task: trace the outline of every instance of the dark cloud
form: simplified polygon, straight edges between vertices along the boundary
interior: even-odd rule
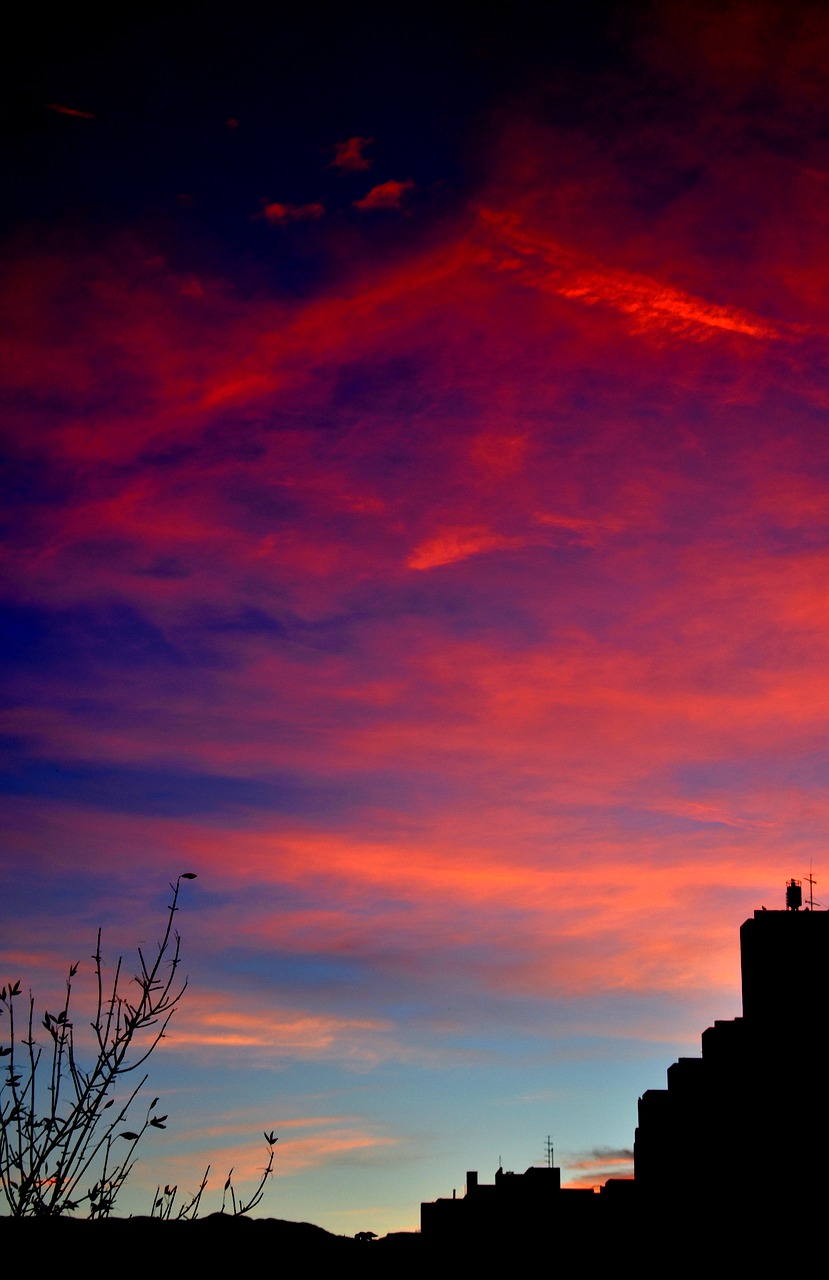
[[[13,763],[0,778],[0,794],[66,802],[105,812],[174,817],[238,814],[245,810],[267,810],[274,814],[330,816],[354,803],[354,791],[338,783],[330,785],[288,775],[261,779],[232,777],[191,772],[180,768],[145,768],[31,758]]]
[[[348,171],[361,171],[368,170],[372,165],[372,160],[365,155],[365,150],[375,139],[358,136],[354,136],[345,141],[334,144],[335,157],[332,163],[332,167]]]
[[[70,107],[56,103],[48,102],[43,105],[55,113],[78,118],[87,119],[95,119],[96,117],[94,113]]]
[[[299,221],[316,220],[325,216],[325,206],[319,202],[315,202],[299,205],[289,203],[269,202],[263,206],[262,216],[271,224],[278,225]]]

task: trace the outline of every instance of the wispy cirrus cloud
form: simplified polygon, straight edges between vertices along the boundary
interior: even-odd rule
[[[255,1053],[261,1060],[263,1051],[273,1058],[312,1059],[329,1058],[356,1063],[375,1062],[394,1053],[389,1043],[390,1025],[382,1020],[347,1018],[289,1009],[246,1012],[233,1005],[215,1007],[214,1003],[198,999],[189,1002],[190,1006],[185,1016],[176,1021],[176,1044],[178,1048],[205,1050],[212,1055],[221,1050]]]
[[[514,272],[529,285],[590,306],[606,305],[630,317],[638,331],[645,333],[671,332],[699,342],[719,331],[768,340],[781,337],[780,329],[761,318],[684,293],[661,281],[592,262],[577,249],[567,247],[521,223],[514,213],[481,209],[481,219],[518,257],[501,261],[500,269]]]

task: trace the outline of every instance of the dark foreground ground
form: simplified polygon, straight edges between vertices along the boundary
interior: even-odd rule
[[[582,1280],[602,1279],[621,1270],[630,1272],[638,1279],[715,1280],[719,1277],[791,1275],[792,1264],[810,1280],[825,1262],[824,1224],[797,1213],[758,1213],[745,1204],[738,1214],[721,1214],[716,1221],[709,1214],[633,1215],[597,1231],[535,1230],[531,1236],[517,1233],[473,1239],[434,1241],[415,1233],[397,1233],[368,1243],[333,1235],[314,1225],[274,1219],[249,1219],[217,1214],[192,1222],[161,1222],[147,1218],[113,1219],[95,1222],[77,1219],[27,1220],[0,1219],[0,1256],[40,1267],[60,1257],[62,1266],[76,1262],[120,1277],[152,1272],[164,1275],[203,1269],[205,1274],[224,1274],[232,1280],[240,1268],[294,1269],[303,1274],[341,1271],[345,1275],[444,1280],[531,1275],[540,1270],[566,1270]]]
[[[309,1266],[331,1267],[369,1275],[413,1276],[419,1273],[420,1236],[412,1232],[367,1243],[336,1236],[312,1224],[270,1219],[249,1219],[217,1214],[192,1222],[163,1222],[146,1218],[111,1219],[94,1222],[71,1218],[14,1220],[0,1217],[0,1256],[45,1260],[47,1256],[82,1261],[84,1265],[122,1277],[137,1274],[186,1274],[197,1268],[209,1274],[223,1274],[231,1280],[243,1264],[246,1275],[255,1274],[250,1267],[267,1272],[293,1266],[307,1271]]]

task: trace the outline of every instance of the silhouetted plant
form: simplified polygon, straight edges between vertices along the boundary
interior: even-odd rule
[[[178,1190],[178,1185],[165,1185],[163,1191],[160,1185],[156,1189],[150,1216],[162,1220],[186,1220],[198,1218],[202,1196],[207,1186],[210,1170],[209,1164],[204,1172],[201,1182],[195,1194],[188,1200],[184,1199],[177,1206]]]
[[[85,1207],[90,1218],[107,1218],[132,1168],[136,1147],[148,1128],[164,1129],[167,1116],[155,1114],[159,1098],[152,1099],[137,1129],[123,1129],[128,1112],[148,1078],[144,1074],[119,1101],[114,1094],[118,1083],[145,1063],[159,1043],[186,988],[186,978],[179,986],[180,938],[173,925],[182,880],[196,879],[193,873],[183,873],[175,882],[163,937],[150,964],[138,948],[139,972],[128,982],[119,957],[112,982],[104,984],[100,929],[94,959],[98,999],[93,1022],[93,1061],[85,1069],[78,1060],[71,1006],[73,981],[79,964],[70,966],[63,1006],[56,1015],[46,1011],[39,1023],[46,1031],[46,1048],[35,1039],[35,1002],[31,992],[23,1019],[15,1017],[20,995],[20,980],[0,988],[0,1013],[8,1015],[0,1056],[4,1061],[4,1075],[0,1084],[0,1182],[11,1216],[53,1216]]]
[[[198,1217],[202,1196],[207,1186],[210,1170],[208,1164],[196,1193],[189,1200],[183,1199],[176,1208],[179,1187],[166,1185],[163,1189],[158,1186],[150,1216],[164,1220],[177,1220],[194,1219]],[[268,1150],[268,1159],[258,1185],[249,1200],[238,1200],[232,1182],[233,1168],[229,1172],[223,1190],[221,1213],[227,1212],[229,1195],[232,1216],[241,1216],[247,1213],[261,1202],[268,1179],[272,1176],[274,1157],[274,1147],[278,1139],[273,1132],[264,1134]]]

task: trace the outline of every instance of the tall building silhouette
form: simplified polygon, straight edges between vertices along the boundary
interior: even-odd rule
[[[671,1274],[698,1274],[700,1264],[684,1266],[676,1257],[677,1241],[689,1242],[694,1257],[729,1258],[734,1264],[785,1256],[802,1228],[797,1247],[804,1253],[814,1250],[808,1232],[821,1232],[829,1188],[826,1159],[829,1118],[825,1099],[827,998],[829,994],[829,912],[803,909],[798,881],[788,883],[786,910],[758,910],[740,929],[743,1015],[716,1022],[703,1032],[701,1057],[680,1059],[668,1068],[666,1089],[648,1089],[639,1100],[639,1119],[634,1142],[634,1180],[609,1180],[599,1193],[562,1188],[558,1168],[529,1169],[523,1174],[496,1172],[494,1184],[480,1184],[476,1172],[467,1173],[466,1195],[421,1205],[423,1239],[461,1257],[466,1251],[479,1256],[520,1239],[536,1244],[552,1240],[574,1260],[585,1249],[609,1262],[621,1246],[659,1270],[670,1256]]]
[[[666,1090],[647,1090],[639,1100],[639,1121],[634,1144],[635,1179],[639,1198],[668,1210],[692,1206],[695,1212],[726,1213],[749,1202],[755,1211],[824,1205],[826,1189],[825,1031],[829,990],[829,912],[800,909],[796,882],[790,882],[787,910],[757,911],[740,929],[743,1017],[713,1023],[702,1035],[702,1057],[680,1059],[668,1069]]]

